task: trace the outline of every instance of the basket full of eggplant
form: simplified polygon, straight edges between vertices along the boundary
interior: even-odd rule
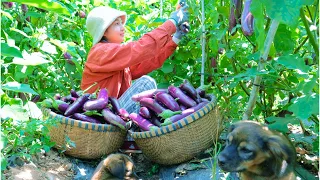
[[[188,80],[184,80],[179,86],[172,85],[165,89],[155,89],[146,91],[133,95],[132,99],[140,104],[140,109],[138,113],[132,113],[128,116],[138,128],[129,130],[129,133],[142,151],[149,159],[157,163],[166,165],[178,164],[191,159],[198,154],[212,146],[214,142],[221,132],[223,123],[216,104],[216,98],[213,94],[208,94],[200,88],[195,88]]]
[[[67,154],[76,157],[84,159],[95,159],[100,157],[117,151],[122,145],[127,134],[127,130],[130,125],[128,121],[129,114],[125,109],[121,108],[117,99],[110,96],[109,98],[107,89],[102,88],[96,93],[91,94],[80,91],[71,90],[69,95],[61,97],[58,93],[53,97],[45,99],[41,103],[43,113],[45,120],[52,121],[53,126],[49,126],[49,132],[52,141],[56,143],[55,147],[62,150]]]

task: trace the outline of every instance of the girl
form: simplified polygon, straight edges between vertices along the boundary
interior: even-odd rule
[[[145,75],[156,69],[161,67],[166,59],[174,52],[183,34],[177,27],[188,20],[188,12],[186,11],[187,5],[172,13],[169,19],[160,26],[152,31],[142,36],[139,40],[123,44],[125,31],[124,27],[127,18],[125,12],[104,6],[95,8],[89,13],[86,21],[86,25],[89,33],[93,38],[93,46],[89,52],[82,77],[81,88],[83,90],[95,83],[98,83],[87,92],[92,93],[96,90],[102,88],[106,88],[110,96],[118,98],[122,107],[126,109],[129,113],[138,111],[138,105],[131,100],[131,95],[147,90],[157,88],[156,83],[151,77]],[[132,84],[132,80],[136,81]]]

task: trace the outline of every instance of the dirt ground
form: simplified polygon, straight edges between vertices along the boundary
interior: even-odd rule
[[[31,179],[35,180],[50,179],[55,179],[68,180],[74,179],[76,173],[74,169],[73,165],[69,158],[68,158],[62,154],[59,154],[56,150],[52,150],[47,153],[43,152],[39,153],[33,157],[31,162],[25,162],[21,159],[16,160],[15,164],[19,164],[21,166],[16,166],[4,171],[2,177],[9,180],[13,179],[17,180],[24,179],[24,180]],[[302,141],[297,140],[301,138],[297,138],[295,135],[296,140],[294,142],[297,152],[297,160],[303,168],[315,176],[318,175],[319,159],[318,154],[313,153],[311,145]],[[159,172],[160,166],[152,162],[145,158],[144,154],[131,154],[131,156],[136,165],[136,172],[138,176],[142,179],[155,180],[159,180]],[[295,134],[300,134],[296,132],[302,131],[297,127],[291,126],[290,125],[289,130]]]

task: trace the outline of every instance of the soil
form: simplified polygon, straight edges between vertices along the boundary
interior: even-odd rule
[[[3,171],[2,177],[9,180],[13,179],[17,180],[24,179],[42,180],[43,179],[55,179],[68,180],[74,179],[76,173],[74,169],[73,165],[69,158],[59,153],[55,150],[52,150],[46,153],[42,152],[37,154],[38,155],[33,156],[31,162],[26,162],[20,159],[15,160],[15,162],[10,169]],[[289,130],[296,136],[290,138],[295,138],[294,142],[297,152],[297,159],[301,166],[314,176],[318,176],[319,159],[319,155],[312,152],[312,148],[309,143],[299,140],[300,139],[297,135],[299,131],[301,135],[302,130],[297,127],[293,126],[289,126]],[[142,154],[129,154],[132,158],[136,165],[136,173],[141,179],[156,180],[160,179],[159,172],[160,166],[154,163],[149,160]],[[98,160],[96,163],[99,164]]]

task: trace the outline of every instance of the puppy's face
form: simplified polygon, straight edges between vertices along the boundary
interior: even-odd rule
[[[135,170],[134,172],[135,167],[133,162],[129,156],[122,154],[113,154],[108,157],[108,161],[105,162],[105,165],[112,175],[120,179],[128,179],[136,177]]]
[[[268,159],[272,156],[272,150],[270,147],[274,140],[280,140],[275,136],[273,136],[271,131],[255,122],[249,121],[241,121],[230,126],[225,148],[221,152],[218,157],[218,161],[219,165],[222,170],[230,172],[234,172],[249,171],[257,173],[261,173],[259,165]],[[280,151],[280,155],[281,153],[280,146],[279,149],[274,149],[276,151]],[[272,147],[277,148],[277,146]]]

